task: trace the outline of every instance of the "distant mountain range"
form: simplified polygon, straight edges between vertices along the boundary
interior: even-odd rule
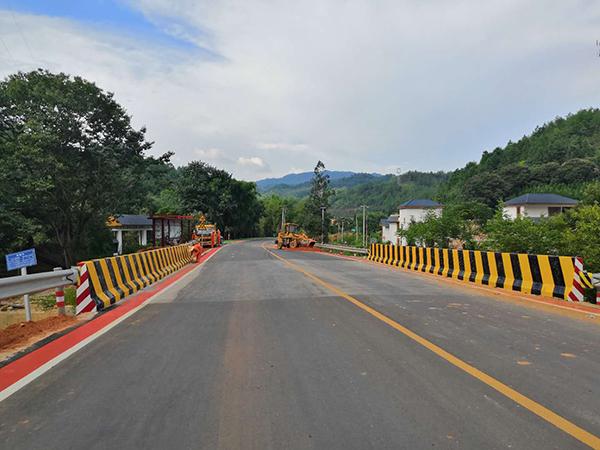
[[[554,193],[581,200],[588,189],[592,196],[600,179],[600,109],[590,108],[553,120],[535,128],[531,134],[490,151],[484,151],[479,162],[470,162],[462,168],[449,172],[429,172],[409,171],[398,176],[340,171],[329,171],[332,186],[336,192],[331,202],[331,209],[338,214],[354,212],[358,206],[364,204],[369,206],[371,212],[386,214],[396,211],[400,203],[415,198],[430,198],[447,205],[455,203],[470,204],[470,208],[486,208],[490,216],[500,202],[528,193]],[[280,178],[261,180],[257,183],[259,191],[264,195],[276,195],[300,199],[306,197],[310,191],[310,183],[313,172],[290,174]]]
[[[278,187],[277,191],[286,189],[283,187],[291,187],[301,185],[305,183],[310,183],[314,173],[312,172],[293,173],[277,178],[267,178],[259,180],[256,183],[258,189],[260,193],[270,192],[274,187]],[[375,173],[365,174],[367,173],[358,173],[350,171],[332,171],[326,170],[325,173],[329,176],[331,181],[339,180],[352,177],[356,175],[367,176],[374,178],[383,176],[381,174]]]

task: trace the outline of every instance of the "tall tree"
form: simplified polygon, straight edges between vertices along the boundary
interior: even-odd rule
[[[321,236],[324,242],[328,242],[328,230],[331,217],[328,211],[330,207],[330,199],[335,194],[334,190],[330,187],[330,181],[329,176],[325,172],[325,166],[320,159],[314,169],[314,173],[311,185],[311,190],[304,209],[303,226],[312,237]]]
[[[181,169],[176,190],[183,208],[186,212],[197,213],[204,213],[210,221],[215,222],[220,229],[225,232],[225,236],[240,237],[254,236],[258,234],[258,223],[262,210],[262,206],[258,199],[255,183],[236,180],[227,172],[200,161],[193,161]]]
[[[131,125],[130,118],[109,92],[105,92],[91,82],[64,74],[53,74],[40,69],[29,73],[17,73],[0,82],[0,175],[1,231],[12,221],[18,222],[8,239],[16,245],[31,245],[46,244],[53,250],[41,255],[48,263],[70,265],[80,258],[88,257],[94,244],[90,237],[96,232],[107,233],[103,224],[109,214],[142,208],[146,195],[141,181],[149,164],[162,164],[168,161],[169,155],[158,159],[144,157],[152,144],[144,140],[145,129],[136,130]]]

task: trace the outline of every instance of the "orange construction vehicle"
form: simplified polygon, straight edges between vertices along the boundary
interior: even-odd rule
[[[204,215],[200,215],[198,222],[195,226],[192,235],[192,239],[196,241],[204,248],[209,248],[217,247],[221,245],[221,232],[217,228],[215,224],[210,224],[206,223],[206,219]]]
[[[279,233],[275,242],[279,249],[286,248],[294,249],[298,247],[312,247],[315,245],[315,241],[301,231],[298,225],[293,223],[284,223],[282,229]]]

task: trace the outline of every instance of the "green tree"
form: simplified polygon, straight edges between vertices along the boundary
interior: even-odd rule
[[[481,210],[486,211],[485,207],[475,203],[468,203],[466,204],[451,204],[444,207],[441,214],[436,214],[433,210],[428,213],[423,221],[417,222],[411,222],[407,228],[399,230],[398,234],[406,239],[409,245],[424,245],[430,247],[436,246],[442,248],[448,248],[452,240],[462,241],[464,248],[471,249],[475,247],[475,243],[474,236],[479,228],[478,224],[481,220],[479,215]]]
[[[331,215],[328,210],[330,206],[330,198],[334,195],[334,191],[330,186],[329,176],[325,173],[325,165],[319,160],[314,170],[310,193],[305,205],[302,225],[311,236],[321,236],[324,242],[328,242],[328,232]]]
[[[232,179],[230,185],[232,201],[232,208],[228,208],[228,214],[225,219],[226,221],[226,229],[225,227],[226,237],[230,233],[232,237],[250,237],[257,236],[259,232],[258,227],[259,221],[263,211],[263,206],[259,199],[255,183]]]
[[[187,212],[204,213],[209,221],[215,222],[220,229],[228,236],[235,237],[245,237],[257,235],[259,219],[262,213],[262,206],[258,198],[255,183],[236,180],[227,172],[200,161],[193,161],[181,169],[176,185],[176,192],[182,209]]]
[[[568,255],[579,256],[583,258],[586,270],[594,272],[600,272],[600,205],[596,204],[592,205],[580,206],[565,214],[565,220],[569,226],[567,231],[563,235],[559,237],[561,244],[559,249],[561,254]]]
[[[298,207],[303,203],[300,200],[288,197],[283,197],[276,195],[269,195],[261,198],[263,213],[260,219],[260,223],[259,228],[261,236],[270,237],[275,236],[280,229],[281,225],[281,221],[282,209],[285,209],[285,218],[286,222],[298,223],[301,216],[301,208]]]
[[[94,84],[79,77],[38,70],[33,72],[13,74],[0,83],[0,198],[2,209],[0,229],[4,233],[2,241],[16,247],[23,245],[44,245],[51,250],[40,255],[50,264],[72,265],[77,259],[92,256],[92,248],[99,248],[93,240],[98,234],[90,230],[100,230],[109,214],[142,209],[147,195],[142,182],[148,165],[166,163],[170,155],[157,159],[145,157],[145,153],[152,145],[144,139],[145,129],[135,130],[125,110],[114,100],[113,95],[102,90]],[[98,232],[106,238],[103,230]]]
[[[513,220],[503,217],[501,209],[486,225],[486,238],[483,243],[483,247],[487,250],[501,252],[507,252],[541,254],[558,254],[561,249],[565,249],[562,244],[567,227],[564,216],[556,216],[549,218],[544,218],[535,221],[527,217],[520,217]]]
[[[600,204],[600,181],[597,181],[590,183],[584,188],[583,192],[582,201],[587,204],[591,205],[596,204]]]

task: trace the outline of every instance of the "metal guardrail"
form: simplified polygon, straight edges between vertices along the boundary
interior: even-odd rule
[[[0,278],[0,299],[9,298],[42,291],[53,288],[75,284],[77,283],[78,269],[75,268],[61,270],[16,276],[4,278]]]
[[[323,244],[318,243],[314,245],[319,248],[336,251],[341,251],[359,254],[368,255],[368,249],[364,248],[360,248],[348,246],[341,245]]]

